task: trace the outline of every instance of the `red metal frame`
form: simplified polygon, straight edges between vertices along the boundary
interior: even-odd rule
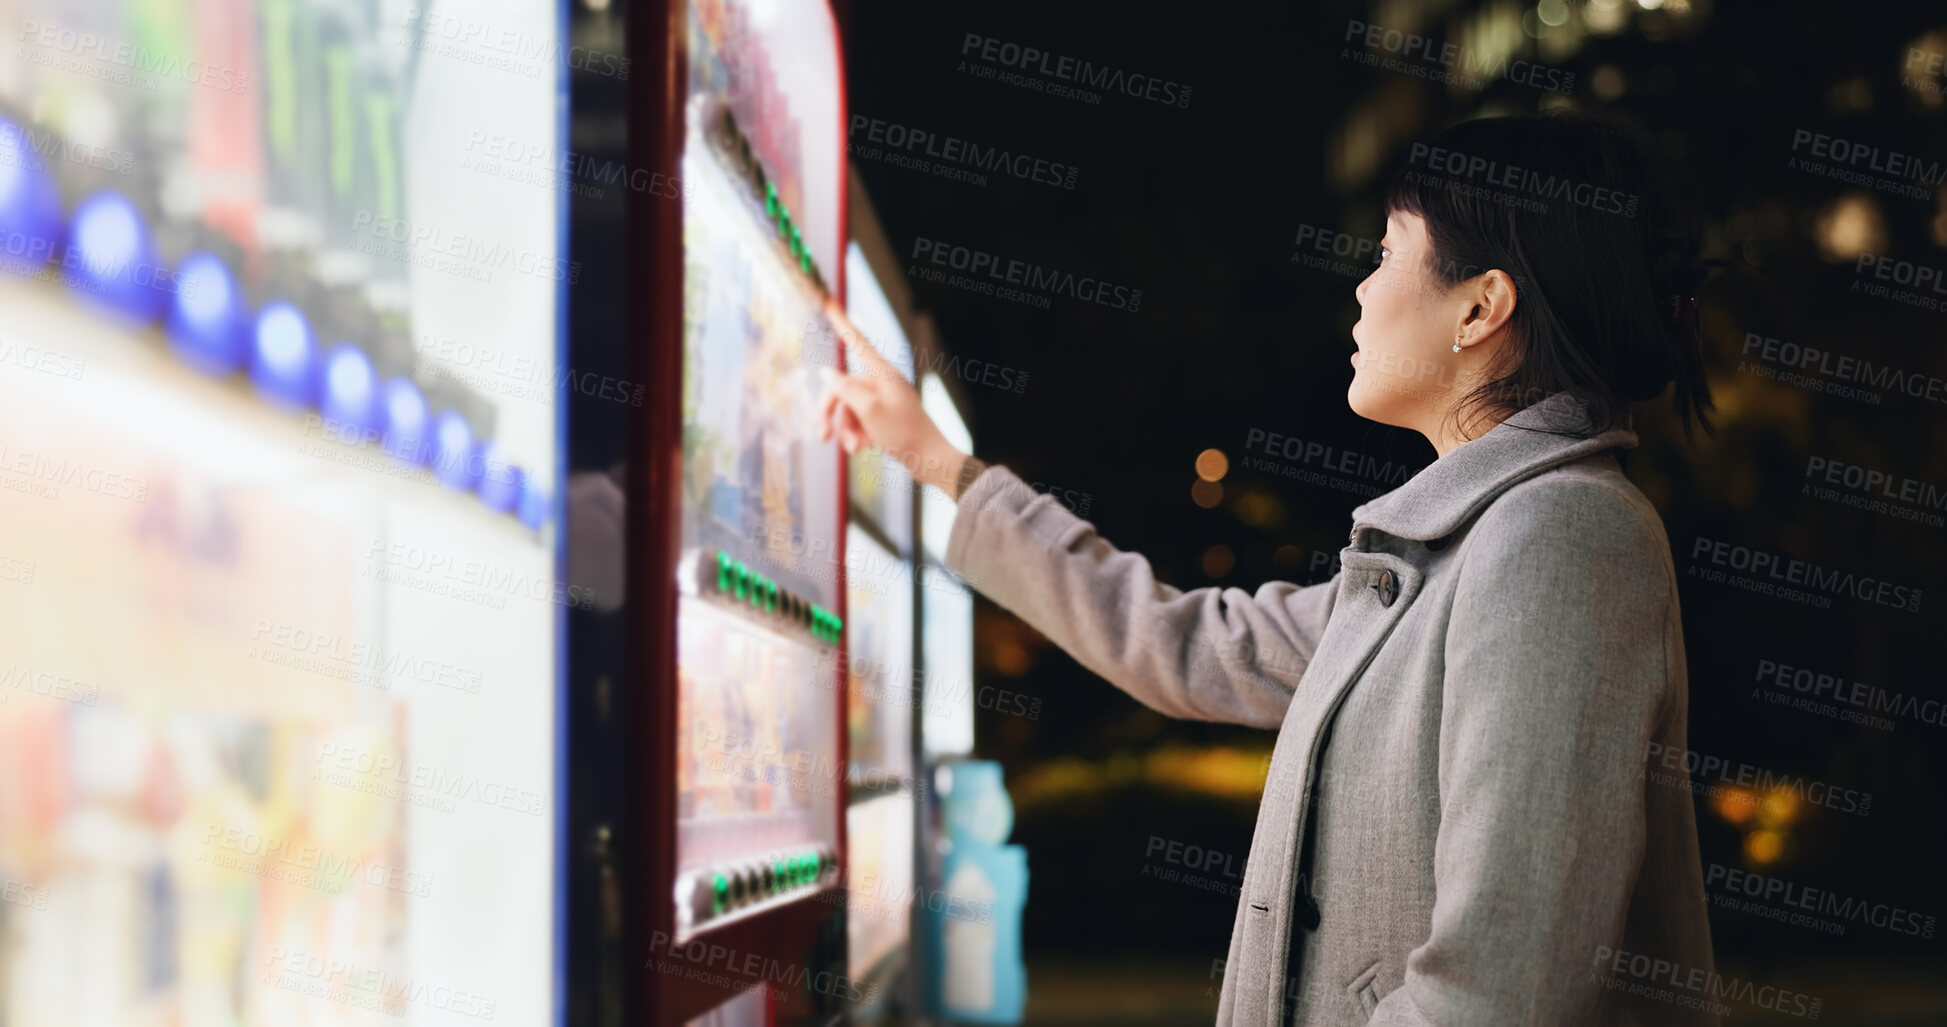
[[[840,80],[836,84],[840,141],[836,151],[838,162],[835,178],[838,207],[838,246],[833,276],[836,300],[842,309],[847,299],[846,250],[850,234],[847,159],[848,94],[844,77],[843,39],[837,14],[827,7],[823,8],[832,19],[832,38],[838,51],[833,62]],[[837,605],[842,622],[850,625],[848,551],[849,499],[849,461],[841,448],[838,453],[837,487]],[[838,887],[845,890],[850,868],[848,813],[850,802],[848,773],[834,790],[837,797],[837,849],[840,871]],[[848,698],[850,669],[841,672],[834,691],[838,768],[849,768]],[[838,642],[838,667],[850,668],[849,631],[840,631]],[[849,370],[843,346],[834,346],[839,373]],[[843,967],[848,980],[853,969],[848,964]],[[849,917],[849,904],[838,907]]]
[[[649,1025],[680,1024],[736,996],[720,986],[655,971],[648,963],[670,954],[657,940],[675,937],[672,889],[676,874],[676,796],[674,766],[677,718],[675,567],[680,553],[683,205],[639,194],[629,207],[632,319],[642,330],[629,358],[630,372],[653,389],[632,430],[640,444],[628,466],[627,592],[638,599],[633,673],[638,690],[639,744],[626,771],[640,787],[633,802],[634,844],[623,851],[635,864],[626,898],[629,1021]],[[680,181],[688,75],[686,35],[687,0],[660,0],[630,17],[628,46],[637,67],[653,71],[633,79],[629,129],[631,163]],[[706,932],[701,941],[794,965],[814,949],[826,921],[843,913],[829,892],[841,890],[850,852],[844,830],[847,788],[833,788],[841,884],[783,907]],[[845,295],[844,254],[848,231],[844,135],[847,113],[841,51],[838,66],[838,262],[833,274],[840,303]],[[846,619],[845,532],[849,484],[843,451],[838,452],[838,614]],[[841,771],[849,762],[845,682],[840,679],[831,709]],[[768,987],[767,1020],[809,1012],[800,994]],[[705,968],[718,977],[743,978],[736,965]],[[826,6],[835,46],[842,48],[836,17]],[[841,637],[839,667],[849,666]],[[750,984],[763,986],[761,971]]]

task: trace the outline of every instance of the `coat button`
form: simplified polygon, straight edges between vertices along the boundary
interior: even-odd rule
[[[1376,582],[1371,586],[1378,591],[1380,600],[1383,606],[1390,607],[1398,596],[1397,579],[1390,569],[1381,571]]]

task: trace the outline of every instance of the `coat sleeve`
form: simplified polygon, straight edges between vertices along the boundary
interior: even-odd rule
[[[1241,589],[1209,587],[1183,591],[1157,581],[1146,558],[1118,550],[1096,534],[1093,526],[1044,493],[1037,492],[1004,467],[990,466],[961,494],[945,562],[969,584],[1043,633],[1085,666],[1151,708],[1173,717],[1277,728],[1282,721],[1296,685],[1316,649],[1334,605],[1339,578],[1304,587],[1278,582],[1263,584],[1254,595]]]
[[[1599,946],[1617,944],[1645,848],[1644,761],[1670,692],[1675,585],[1665,536],[1655,511],[1600,483],[1568,483],[1509,491],[1480,517],[1464,552],[1446,642],[1438,770],[1441,810],[1434,860],[1435,892],[1430,937],[1407,956],[1404,985],[1384,997],[1369,1020],[1372,1025],[1466,1027],[1595,1022],[1602,988],[1590,971]]]

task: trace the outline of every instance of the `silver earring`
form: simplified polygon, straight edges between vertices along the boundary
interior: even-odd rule
[[[1461,350],[1461,344],[1457,341],[1453,347],[1453,352],[1458,354]]]

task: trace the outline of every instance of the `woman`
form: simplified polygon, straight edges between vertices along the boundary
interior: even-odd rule
[[[947,564],[1108,680],[1163,714],[1278,730],[1226,963],[1219,1024],[1561,1025],[1715,1023],[1699,1006],[1714,975],[1691,792],[1645,772],[1647,754],[1686,747],[1687,681],[1675,574],[1659,513],[1621,472],[1621,452],[1636,445],[1629,405],[1672,390],[1688,438],[1693,415],[1711,432],[1691,294],[1702,275],[1658,160],[1637,131],[1597,115],[1559,113],[1467,121],[1420,147],[1390,185],[1380,263],[1359,286],[1348,404],[1359,416],[1423,433],[1439,457],[1400,488],[1357,507],[1339,572],[1323,584],[1181,591],[1157,582],[1143,557],[1115,550],[1086,523],[1006,470],[955,451],[922,413],[915,391],[863,345],[863,375],[836,380],[823,410],[848,452],[870,443],[900,455],[960,504]]]

